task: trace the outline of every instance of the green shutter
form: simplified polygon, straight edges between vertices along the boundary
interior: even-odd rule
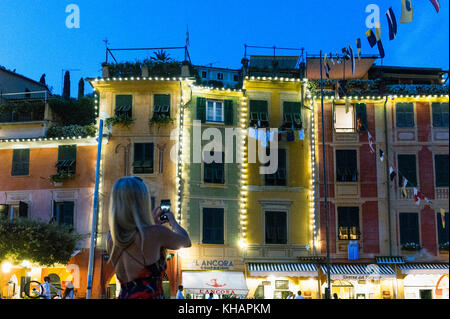
[[[116,100],[115,111],[120,111],[118,110],[125,111],[131,110],[132,104],[132,95],[116,95]]]
[[[412,185],[417,185],[416,159],[416,155],[398,155],[398,169],[401,174],[407,179],[409,183],[407,184]],[[402,177],[398,178],[400,188],[402,185]]]
[[[28,216],[28,204],[24,202],[20,201],[19,204],[19,217],[23,218],[27,218]]]
[[[396,103],[396,119],[397,127],[414,127],[414,104],[412,103]]]
[[[225,125],[233,125],[233,101],[231,100],[225,100],[224,103],[224,113],[225,117],[224,121]]]
[[[62,224],[68,225],[73,227],[74,219],[74,202],[64,202],[63,205],[63,210],[60,222]]]
[[[367,131],[367,123],[366,104],[364,103],[357,103],[355,104],[356,112],[356,118],[361,120],[362,125],[361,126],[360,131],[363,132]]]
[[[154,97],[154,109],[159,106],[160,107],[160,112],[162,112],[164,107],[167,107],[168,105],[168,110],[165,112],[168,112],[170,115],[170,94],[155,94]]]
[[[418,219],[418,213],[399,213],[400,231],[400,241],[402,245],[408,243],[414,243],[419,244],[420,242],[419,230]]]
[[[198,97],[197,100],[197,120],[200,120],[202,124],[203,122],[204,124],[206,117],[206,98],[200,97]]]
[[[449,155],[435,155],[435,181],[436,187],[448,187],[449,185]]]
[[[443,103],[435,102],[433,103],[432,104],[432,108],[433,126],[436,127],[449,127],[449,104],[447,103]]]
[[[29,174],[29,158],[30,150],[28,149],[17,149],[13,151],[13,153],[12,172],[11,173],[12,176],[25,176]]]

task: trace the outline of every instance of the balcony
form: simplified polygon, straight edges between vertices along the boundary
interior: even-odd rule
[[[438,200],[448,200],[449,198],[449,188],[447,187],[439,187],[435,188],[435,199]]]
[[[406,188],[406,192],[407,196],[405,198],[403,195],[402,189],[400,188],[399,187],[397,195],[397,199],[402,200],[414,200],[414,189],[412,188]]]
[[[45,103],[41,99],[35,100],[31,100],[10,100],[4,101],[0,105],[0,123],[13,123],[34,122],[43,121],[45,112]]]

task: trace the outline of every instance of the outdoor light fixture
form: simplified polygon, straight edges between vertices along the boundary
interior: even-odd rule
[[[8,273],[10,272],[12,268],[12,264],[9,262],[4,262],[1,267],[3,273]]]

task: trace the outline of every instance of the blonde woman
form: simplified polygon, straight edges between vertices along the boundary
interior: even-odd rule
[[[120,299],[163,299],[162,278],[166,268],[165,249],[171,249],[175,250],[184,247],[191,247],[191,242],[189,236],[185,230],[179,225],[170,211],[163,211],[168,218],[168,222],[162,224],[160,216],[163,212],[159,207],[150,213],[150,200],[148,190],[142,179],[135,177],[124,177],[117,180],[113,187],[111,198],[112,204],[109,219],[110,234],[108,236],[107,247],[111,262],[115,269],[116,275],[121,285]]]

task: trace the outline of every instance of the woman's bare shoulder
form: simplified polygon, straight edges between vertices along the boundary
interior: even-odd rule
[[[160,225],[148,225],[143,228],[144,235],[146,236],[150,236],[152,237],[160,235],[160,234],[166,230],[164,226]]]

